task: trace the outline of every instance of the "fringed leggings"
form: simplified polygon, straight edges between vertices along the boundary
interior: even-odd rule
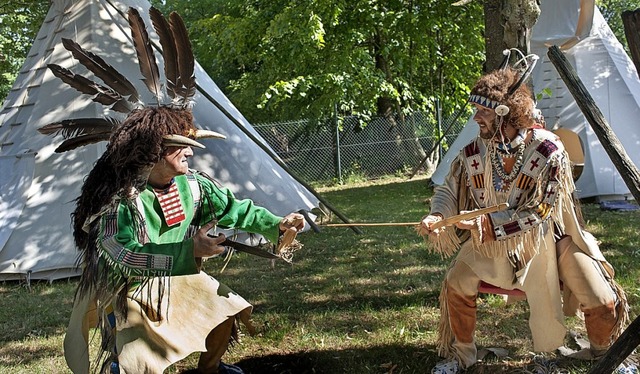
[[[585,323],[592,349],[596,351],[607,349],[623,330],[628,318],[626,314],[626,300],[624,293],[606,273],[600,263],[583,252],[567,237],[557,244],[559,277],[564,286],[569,288],[577,299],[585,318]],[[438,350],[441,356],[458,359],[463,367],[469,367],[476,362],[477,349],[474,340],[476,321],[476,302],[479,284],[481,280],[465,262],[455,260],[448,272],[442,288],[440,297],[442,317],[439,330]]]
[[[620,334],[624,328],[628,319],[626,298],[624,293],[599,262],[590,257],[579,249],[573,242],[570,236],[566,236],[557,242],[556,246],[558,258],[558,270],[559,276],[565,287],[569,288],[580,304],[580,308],[584,314],[585,324],[591,347],[595,351],[606,350]]]

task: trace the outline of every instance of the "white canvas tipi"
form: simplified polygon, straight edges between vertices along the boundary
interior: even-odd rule
[[[61,38],[73,39],[86,49],[100,56],[133,82],[141,94],[148,93],[142,82],[125,13],[130,6],[137,8],[147,24],[150,35],[157,42],[148,15],[149,3],[145,0],[54,0],[21,71],[0,112],[0,237],[0,279],[56,279],[77,275],[76,264],[77,252],[73,244],[70,214],[84,178],[104,150],[104,144],[92,145],[66,153],[53,153],[61,140],[38,134],[37,129],[46,124],[65,119],[87,117],[92,118],[114,116],[110,112],[55,77],[46,66],[51,62],[85,75],[88,71],[76,62],[62,45]],[[226,140],[202,140],[208,149],[196,151],[191,166],[211,175],[233,191],[238,198],[248,198],[280,215],[299,210],[309,211],[318,206],[319,198],[290,175],[257,142],[264,141],[224,95],[198,64],[195,77],[199,87],[195,97],[194,116],[198,127],[219,132],[227,136]],[[162,66],[161,56],[155,54]]]
[[[539,93],[548,88],[551,92],[550,96],[544,95],[538,104],[545,117],[548,129],[555,131],[563,140],[573,162],[577,165],[575,172],[578,178],[576,183],[579,198],[594,197],[603,200],[610,199],[631,198],[629,190],[573,98],[571,94],[547,56],[548,46],[558,44],[576,70],[581,80],[595,101],[635,165],[640,165],[640,152],[636,151],[640,145],[640,81],[634,65],[612,32],[593,1],[569,0],[542,0],[541,13],[532,33],[531,51],[541,57],[532,75],[534,92]],[[431,179],[436,184],[442,184],[450,163],[464,145],[477,135],[478,127],[470,118],[468,123],[452,145]]]

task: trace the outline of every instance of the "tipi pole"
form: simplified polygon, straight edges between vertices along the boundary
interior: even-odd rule
[[[627,154],[617,137],[608,124],[602,113],[581,81],[577,74],[564,55],[557,46],[551,46],[548,55],[589,123],[637,202],[640,202],[640,173]],[[640,317],[637,317],[625,330],[597,363],[590,369],[589,374],[604,373],[610,373],[631,354],[640,342]]]
[[[556,45],[549,48],[548,55],[564,82],[573,96],[581,111],[591,126],[605,150],[627,186],[634,197],[636,201],[640,203],[640,172],[628,155],[602,113],[578,76],[575,70],[570,64],[564,55]]]

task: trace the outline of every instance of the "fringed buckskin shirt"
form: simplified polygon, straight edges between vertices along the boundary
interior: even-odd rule
[[[542,129],[533,129],[526,141],[520,169],[511,182],[502,180],[498,173],[494,173],[491,159],[494,155],[492,140],[477,138],[463,148],[452,164],[451,169],[442,186],[436,187],[431,202],[431,214],[438,213],[445,217],[453,216],[464,210],[472,210],[506,202],[510,205],[507,210],[488,214],[482,235],[472,236],[469,231],[448,227],[436,238],[430,238],[432,250],[447,258],[458,252],[455,261],[463,261],[484,281],[505,289],[520,289],[526,292],[530,310],[530,325],[535,351],[551,351],[562,345],[566,330],[563,324],[563,306],[557,268],[554,234],[569,234],[580,249],[596,260],[601,261],[612,276],[613,270],[603,257],[593,236],[581,228],[573,200],[574,186],[569,158],[562,144],[553,133]],[[564,314],[569,315],[577,312],[578,306],[569,289],[564,288]]]

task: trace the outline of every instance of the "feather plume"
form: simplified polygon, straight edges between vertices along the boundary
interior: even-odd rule
[[[155,96],[157,101],[160,102],[161,88],[158,65],[150,42],[145,23],[139,13],[135,8],[129,8],[128,14],[128,18],[131,30],[132,37],[138,58],[140,70],[144,78],[143,80],[150,91]]]
[[[112,110],[122,113],[129,113],[136,108],[143,107],[144,105],[145,104],[140,101],[136,103],[138,104],[131,105],[133,104],[128,100],[124,98],[122,98],[114,104],[111,107]]]
[[[186,27],[181,17],[175,12],[170,13],[170,27],[174,36],[179,70],[178,79],[179,83],[175,91],[182,97],[178,102],[182,105],[189,105],[192,98],[196,90],[196,85],[194,73],[194,69],[195,63],[191,45]]]
[[[85,146],[91,144],[97,143],[103,141],[108,141],[111,134],[111,132],[107,132],[105,133],[100,133],[83,135],[68,139],[61,143],[55,150],[56,153],[60,153],[75,149],[79,147]]]
[[[166,78],[166,90],[168,95],[173,99],[176,97],[176,87],[178,83],[178,63],[174,38],[173,33],[168,22],[162,13],[152,6],[149,11],[153,26],[159,37],[159,39],[162,49],[162,54],[164,61],[164,70]]]
[[[90,95],[94,95],[98,93],[94,82],[89,79],[79,75],[77,75],[68,69],[55,64],[49,64],[48,66],[54,75],[62,80],[69,85],[82,93]]]
[[[138,93],[134,86],[127,78],[117,71],[114,67],[107,63],[100,57],[91,52],[85,50],[76,42],[62,37],[62,43],[65,48],[71,52],[74,57],[84,66],[99,78],[107,85],[124,97],[128,97],[129,101],[134,103],[139,101]]]
[[[131,105],[122,105],[122,102],[126,100],[118,93],[112,89],[97,83],[89,79],[74,73],[68,69],[55,64],[49,64],[47,65],[54,75],[75,89],[85,94],[93,95],[92,100],[105,105],[109,105],[121,103],[117,110],[115,106],[111,108],[125,113],[129,113],[133,109]]]
[[[68,119],[48,124],[39,128],[38,130],[41,134],[54,136],[61,135],[63,139],[67,139],[79,136],[92,134],[109,133],[121,123],[117,120],[112,118],[79,118],[75,119]]]

